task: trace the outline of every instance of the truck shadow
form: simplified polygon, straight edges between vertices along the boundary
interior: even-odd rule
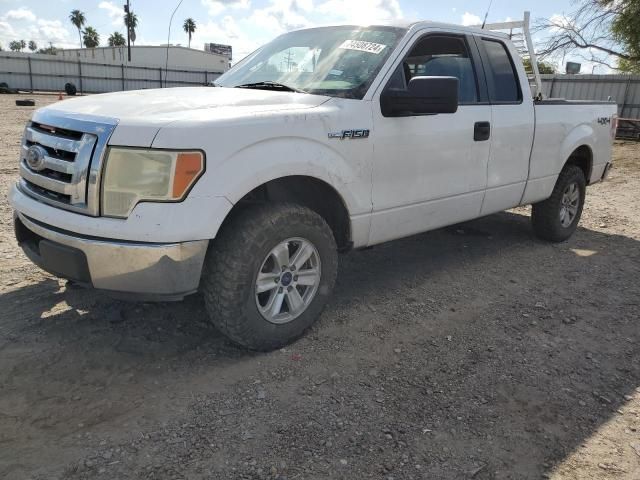
[[[565,459],[617,412],[640,384],[638,336],[638,240],[581,228],[568,243],[552,245],[533,239],[527,215],[503,213],[343,256],[336,293],[323,317],[307,336],[286,350],[315,359],[292,368],[290,353],[253,354],[235,347],[206,324],[202,299],[196,295],[181,303],[141,304],[118,302],[93,291],[63,288],[57,280],[47,280],[0,295],[0,432],[0,440],[19,462],[0,462],[0,476],[8,478],[39,470],[43,449],[59,469],[75,460],[58,441],[87,429],[116,443],[126,441],[131,429],[150,429],[161,423],[179,422],[201,398],[235,398],[238,416],[226,417],[227,427],[240,426],[253,407],[233,395],[258,378],[265,387],[297,392],[309,379],[339,371],[341,380],[318,387],[319,396],[347,381],[364,405],[375,396],[362,382],[372,368],[377,372],[373,381],[383,384],[389,409],[366,420],[372,439],[384,427],[415,423],[420,433],[403,428],[404,451],[391,447],[370,460],[372,469],[388,458],[391,463],[406,452],[421,461],[432,478],[464,478],[477,467],[474,478],[537,478]],[[233,441],[221,452],[232,462],[250,448],[257,459],[282,448],[283,460],[295,465],[296,453],[285,453],[286,438],[265,443],[273,420],[263,419],[264,434],[239,447]],[[290,410],[282,397],[271,407],[283,412],[278,425],[306,424],[304,410]],[[296,402],[313,407],[314,397],[296,396]],[[346,436],[334,442],[337,452],[350,444]],[[297,441],[314,443],[311,433],[301,432]],[[264,377],[265,368],[284,374],[272,377]],[[90,454],[90,443],[76,442]]]

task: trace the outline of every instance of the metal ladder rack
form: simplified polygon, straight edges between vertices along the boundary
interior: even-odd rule
[[[530,67],[527,72],[529,77],[530,85],[535,86],[534,93],[534,98],[540,101],[543,97],[542,83],[534,47],[530,32],[530,11],[524,11],[524,20],[507,22],[485,24],[484,26],[476,26],[485,30],[498,31],[508,31],[508,36],[514,44],[518,52],[523,59],[529,59]]]

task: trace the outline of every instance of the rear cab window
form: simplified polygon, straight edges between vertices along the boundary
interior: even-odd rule
[[[503,42],[493,39],[483,38],[478,40],[481,46],[482,57],[485,71],[490,103],[504,104],[521,103],[523,98],[517,73],[512,58]]]

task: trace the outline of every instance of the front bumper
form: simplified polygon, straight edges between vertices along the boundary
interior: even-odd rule
[[[107,290],[117,294],[151,300],[175,300],[197,291],[209,240],[172,243],[155,243],[133,242],[78,235],[45,224],[18,212],[14,219],[16,238],[27,256],[39,267],[57,276],[99,289]]]

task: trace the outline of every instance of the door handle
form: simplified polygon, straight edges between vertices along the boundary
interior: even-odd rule
[[[483,122],[476,122],[474,126],[474,141],[484,141],[489,140],[491,133],[491,126],[489,121],[485,121]]]

